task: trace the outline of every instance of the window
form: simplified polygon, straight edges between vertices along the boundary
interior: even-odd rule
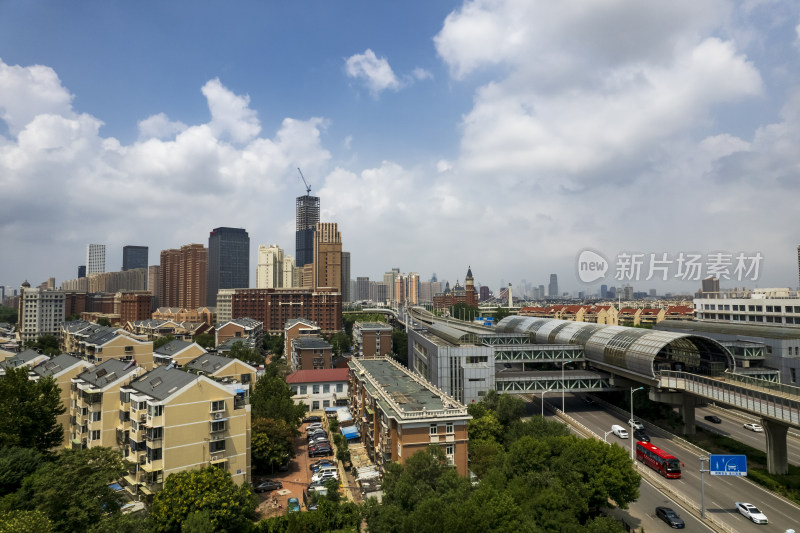
[[[91,412],[90,415],[90,421],[93,422],[97,422],[101,420],[101,412]]]
[[[452,423],[447,423],[446,426],[446,432],[447,434],[451,434],[454,433],[454,427]]]
[[[314,386],[313,384],[313,394],[319,394],[320,390],[320,389],[319,385],[315,384]]]
[[[163,456],[162,453],[162,448],[147,448],[147,456],[148,462],[156,461],[161,460]]]
[[[324,400],[323,403],[323,408],[331,407],[330,406],[330,401],[328,400]]]
[[[148,415],[153,416],[162,416],[163,414],[163,405],[148,405],[148,410],[147,408]]]
[[[225,429],[225,421],[213,421],[211,424],[211,432],[217,432],[224,431]]]
[[[291,392],[293,396],[298,394],[298,387],[296,386],[292,386],[291,388]]]
[[[156,427],[152,428],[148,428],[147,435],[148,440],[158,440],[163,438],[163,427]]]
[[[301,385],[300,388],[300,394],[307,394],[307,386],[305,385]]]
[[[445,449],[446,455],[450,456],[454,455],[454,446],[453,444],[449,444],[445,446]]]
[[[343,384],[339,383],[340,384],[336,384],[336,392],[338,393],[342,393],[343,391]]]
[[[436,424],[430,424],[429,433],[431,435],[437,435],[437,433],[438,429]]]
[[[217,401],[212,401],[211,404],[211,412],[214,412],[223,411],[225,408],[224,400],[221,400]]]
[[[312,404],[312,410],[319,410],[319,401],[313,401]]]
[[[329,393],[330,391],[330,385],[328,384],[324,384],[323,387],[323,393]]]
[[[210,453],[214,453],[225,450],[225,440],[220,440],[218,441],[211,441],[210,444]]]
[[[96,440],[100,440],[101,436],[99,435],[101,434],[100,430],[92,430],[90,433],[90,440],[94,441]]]

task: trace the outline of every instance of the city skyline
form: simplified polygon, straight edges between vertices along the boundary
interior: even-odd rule
[[[796,195],[800,132],[800,6],[793,2],[741,3],[717,0],[699,6],[691,2],[551,3],[509,0],[497,3],[448,1],[431,5],[316,4],[309,6],[246,2],[234,10],[179,1],[162,6],[111,5],[94,7],[96,17],[54,3],[9,3],[0,8],[0,182],[5,202],[0,219],[0,284],[72,279],[89,243],[105,243],[109,268],[120,266],[122,246],[134,241],[154,252],[205,241],[208,230],[221,226],[246,228],[251,236],[250,264],[255,266],[257,245],[273,243],[295,251],[295,201],[306,191],[298,166],[321,205],[320,221],[337,223],[351,255],[351,276],[377,279],[393,266],[456,283],[471,264],[478,283],[498,289],[525,279],[538,286],[556,272],[561,292],[596,291],[600,284],[691,294],[701,281],[601,280],[586,286],[577,277],[577,255],[589,248],[610,259],[622,254],[761,254],[759,280],[722,280],[721,287],[794,287],[798,280]],[[98,18],[109,21],[101,32],[90,31]]]

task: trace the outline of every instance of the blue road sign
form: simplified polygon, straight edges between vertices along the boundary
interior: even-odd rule
[[[709,460],[709,470],[711,475],[728,476],[747,476],[747,460],[745,455],[717,455],[711,454]]]

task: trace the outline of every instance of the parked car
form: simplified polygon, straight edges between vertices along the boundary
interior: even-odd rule
[[[311,471],[315,471],[324,466],[335,466],[334,462],[332,461],[327,459],[323,459],[317,461],[313,463],[309,467]]]
[[[300,506],[299,501],[298,499],[293,497],[294,498],[289,498],[287,502],[287,512],[291,513],[292,512],[299,512],[300,510]]]
[[[768,520],[766,516],[756,507],[749,503],[739,502],[735,502],[736,507],[739,512],[744,516],[752,521],[757,524],[767,524]]]
[[[338,479],[338,472],[334,471],[327,471],[325,472],[320,472],[313,475],[311,479],[312,483],[319,481],[323,483],[329,479]]]
[[[320,423],[322,420],[320,416],[312,415],[313,416],[308,416],[302,419],[302,423]]]
[[[322,423],[320,422],[315,422],[317,423],[312,423],[307,426],[306,429],[307,432],[313,429],[322,428]]]
[[[758,424],[752,423],[745,423],[743,426],[744,428],[754,432],[763,432],[763,427]]]
[[[639,421],[635,419],[629,419],[628,421],[628,425],[635,430],[644,430],[644,428],[643,424]]]
[[[322,446],[320,447],[314,447],[309,449],[308,454],[309,457],[319,457],[330,456],[332,455],[332,451],[331,447],[327,446]]]
[[[645,442],[650,442],[650,437],[648,436],[644,430],[634,430],[633,434],[635,439],[638,441]]]
[[[709,421],[716,424],[720,424],[722,421],[718,416],[712,415],[708,415],[704,416],[705,421]]]
[[[686,527],[685,526],[684,522],[675,511],[670,508],[666,507],[656,507],[656,516],[668,524],[670,527],[678,529]]]
[[[314,437],[325,436],[327,436],[327,432],[324,432],[326,431],[322,429],[318,429],[307,433],[307,438],[310,439]]]
[[[269,491],[282,489],[282,483],[279,481],[267,479],[254,486],[254,491],[258,493],[263,492],[269,492]]]
[[[628,434],[624,427],[615,424],[611,426],[611,429],[612,433],[621,439],[626,439],[628,438]]]

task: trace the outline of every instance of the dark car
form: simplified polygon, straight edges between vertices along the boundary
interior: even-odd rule
[[[670,508],[666,507],[656,507],[656,516],[668,524],[670,527],[679,529],[685,527],[684,521],[679,517],[675,511]]]
[[[282,488],[282,483],[278,481],[272,480],[267,479],[254,486],[254,491],[258,493],[263,492],[268,492],[274,490],[278,490]]]
[[[328,456],[332,455],[332,449],[329,447],[324,447],[320,446],[322,447],[317,447],[309,448],[308,455],[310,457],[321,457]]]
[[[325,466],[334,466],[334,464],[331,460],[323,459],[324,460],[319,460],[313,463],[309,467],[311,471],[315,471],[319,469],[320,467]]]
[[[650,442],[650,438],[646,433],[644,430],[635,430],[633,433],[634,437],[637,441],[648,442]]]
[[[307,438],[310,439],[314,437],[321,436],[327,436],[327,432],[323,429],[318,429],[313,431],[309,431],[307,434]]]
[[[321,417],[313,415],[314,416],[309,416],[302,419],[302,423],[318,423],[322,421]]]
[[[716,424],[720,424],[722,421],[718,416],[712,415],[707,415],[703,417],[706,420]]]

